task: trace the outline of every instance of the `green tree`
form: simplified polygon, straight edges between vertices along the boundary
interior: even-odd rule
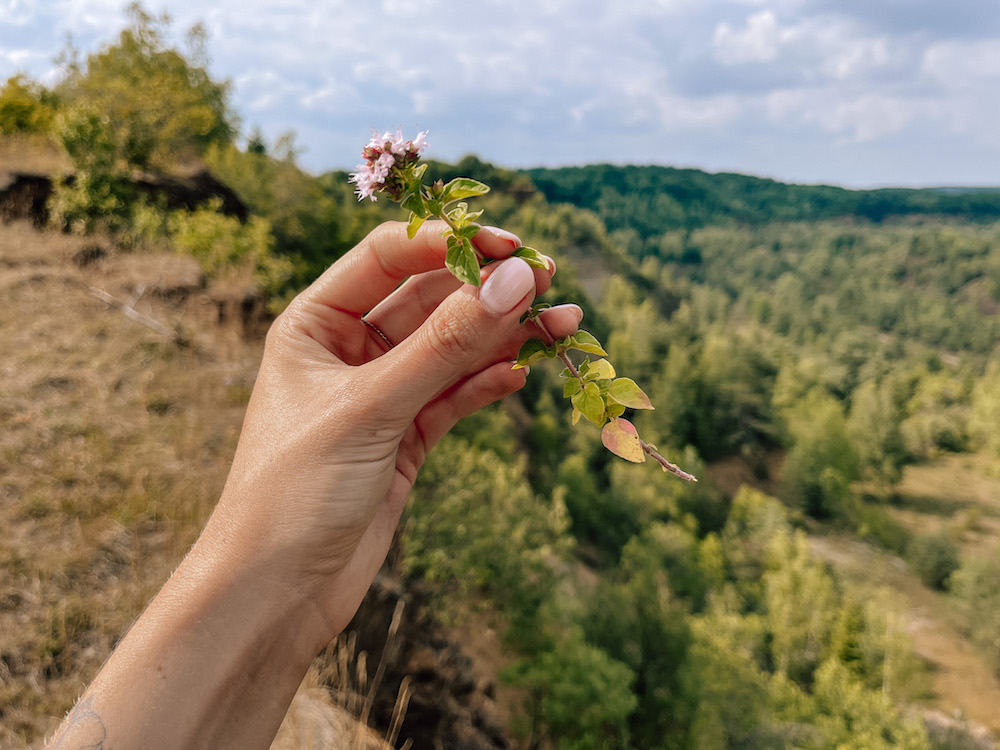
[[[866,688],[851,677],[850,672],[839,662],[831,659],[823,663],[817,671],[814,689],[814,724],[819,731],[821,739],[814,746],[842,750],[930,750],[925,730],[919,720],[902,718],[885,693]]]
[[[784,464],[782,482],[785,495],[789,502],[799,505],[809,515],[819,518],[851,518],[855,498],[849,484],[859,477],[857,454],[848,434],[847,424],[840,404],[824,392],[815,389],[785,414],[792,445]]]
[[[685,748],[696,696],[688,692],[683,672],[691,642],[687,603],[671,591],[669,574],[660,567],[661,553],[643,545],[632,549],[616,572],[596,588],[586,605],[586,610],[581,619],[588,641],[606,651],[612,658],[627,665],[635,676],[634,691],[638,702],[629,719],[630,735],[635,746],[645,748]]]
[[[907,454],[901,428],[903,416],[903,405],[891,382],[866,381],[854,391],[848,419],[848,430],[853,445],[857,453],[862,475],[872,481],[879,495],[887,495],[902,478],[902,468],[907,458]]]
[[[82,106],[101,113],[116,133],[123,161],[131,167],[169,167],[184,159],[204,154],[208,146],[230,143],[236,132],[236,119],[228,104],[229,84],[213,81],[207,70],[207,61],[192,62],[167,43],[169,16],[153,17],[138,2],[128,6],[129,26],[121,32],[117,42],[88,57],[83,68],[68,67],[58,90],[70,106]],[[194,42],[193,57],[203,56],[205,33],[203,27],[195,27],[188,34]]]
[[[135,199],[135,189],[120,158],[120,143],[116,132],[99,112],[88,107],[74,107],[66,110],[57,119],[56,136],[73,163],[76,170],[72,176],[56,184],[49,205],[50,221],[54,226],[79,234],[89,233],[99,227],[116,233],[127,227]]]
[[[826,652],[837,613],[838,595],[832,578],[823,565],[812,558],[804,535],[800,532],[792,536],[782,530],[773,537],[768,548],[768,569],[763,578],[766,621],[771,637],[771,652],[776,671],[783,673],[799,684],[809,687],[814,671]]]
[[[628,717],[636,708],[637,700],[632,690],[634,675],[626,665],[612,658],[604,651],[586,642],[581,629],[573,627],[554,640],[552,648],[530,658],[519,660],[504,672],[504,677],[528,691],[527,707],[530,724],[528,731],[529,747],[542,747],[549,743],[568,750],[597,750],[629,747]]]
[[[1000,467],[1000,363],[991,362],[983,376],[976,381],[972,391],[968,425],[970,434],[976,446],[986,451]]]
[[[566,556],[572,541],[566,532],[570,521],[560,494],[545,502],[534,494],[525,480],[523,462],[504,463],[492,451],[471,448],[467,442],[447,435],[427,460],[414,489],[414,500],[408,507],[401,539],[401,568],[406,575],[420,578],[434,585],[439,603],[451,596],[464,597],[475,595],[505,614],[513,629],[537,629],[540,606],[551,596],[560,579],[560,560]]]
[[[0,134],[47,133],[52,127],[57,109],[55,96],[39,84],[19,74],[10,77],[0,89]]]
[[[914,569],[926,585],[934,589],[943,590],[947,589],[950,576],[959,568],[958,547],[945,530],[916,536],[910,544],[907,552]]]
[[[1000,548],[994,548],[990,553],[972,556],[965,560],[952,576],[951,589],[964,608],[971,633],[974,639],[987,655],[995,675],[1000,676]]]

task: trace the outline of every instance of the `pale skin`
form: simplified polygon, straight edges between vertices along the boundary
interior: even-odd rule
[[[268,748],[313,657],[348,625],[385,558],[409,492],[429,450],[461,418],[523,387],[527,373],[510,366],[522,342],[538,332],[518,319],[549,286],[555,266],[540,271],[509,255],[521,244],[513,234],[487,227],[474,241],[484,256],[501,261],[485,267],[483,287],[461,286],[444,267],[446,248],[439,222],[427,222],[411,241],[400,223],[382,225],[299,296],[272,326],[230,475],[218,504],[195,546],[127,634],[47,746],[65,748]],[[544,325],[558,337],[575,333],[583,314],[576,305],[546,309]],[[361,321],[362,314],[385,334],[393,348]]]

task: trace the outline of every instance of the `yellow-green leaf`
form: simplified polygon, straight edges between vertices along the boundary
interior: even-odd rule
[[[548,351],[544,343],[539,339],[529,339],[522,344],[516,359],[516,363],[512,369],[520,369],[529,365],[533,362],[548,356]]]
[[[582,388],[580,381],[575,378],[569,378],[564,384],[564,397],[569,398],[580,392]]]
[[[654,409],[649,398],[635,382],[628,378],[620,378],[613,381],[608,390],[608,396],[617,402],[627,407],[635,409],[645,409],[650,410]]]
[[[448,236],[447,243],[446,266],[456,278],[463,282],[476,286],[481,286],[480,266],[476,255],[469,240],[465,238],[460,239],[454,236]]]
[[[470,178],[462,177],[457,177],[444,186],[442,197],[443,202],[448,203],[455,201],[478,196],[486,194],[491,189],[486,184]]]
[[[513,256],[523,258],[531,267],[544,270],[548,270],[548,262],[542,254],[533,248],[525,246],[523,246],[514,251]]]
[[[595,337],[587,331],[581,329],[573,336],[569,340],[569,347],[600,356],[607,356],[607,352],[603,348]]]
[[[409,239],[413,239],[420,227],[426,219],[426,217],[422,217],[415,213],[411,213],[410,216],[407,228],[407,235]]]
[[[590,421],[599,426],[604,423],[604,416],[605,406],[598,387],[593,383],[587,383],[586,387],[571,398],[573,404],[582,414],[586,418]]]
[[[589,380],[611,379],[615,377],[615,372],[614,368],[608,360],[604,359],[600,359],[591,363],[585,377]]]

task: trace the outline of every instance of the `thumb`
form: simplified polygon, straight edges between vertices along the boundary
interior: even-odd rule
[[[520,316],[527,310],[535,294],[535,278],[531,267],[520,258],[512,258],[496,263],[480,288],[466,285],[444,299],[419,328],[401,344],[377,361],[389,367],[385,374],[397,409],[405,406],[412,416],[441,391],[478,370],[515,355],[516,349],[508,351],[520,325]]]

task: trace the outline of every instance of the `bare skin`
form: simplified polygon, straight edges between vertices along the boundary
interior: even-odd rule
[[[299,296],[272,326],[230,475],[218,505],[194,547],[117,648],[49,744],[55,748],[267,748],[314,656],[350,622],[386,555],[409,492],[428,451],[461,418],[521,388],[526,372],[510,368],[520,346],[533,332],[518,321],[537,295],[548,289],[553,271],[533,270],[510,254],[520,245],[516,237],[487,227],[475,237],[480,252],[499,261],[486,267],[483,287],[461,286],[444,268],[445,246],[439,222],[429,222],[409,241],[403,223],[382,225]],[[583,313],[573,304],[545,311],[545,325],[559,337],[575,333]]]

